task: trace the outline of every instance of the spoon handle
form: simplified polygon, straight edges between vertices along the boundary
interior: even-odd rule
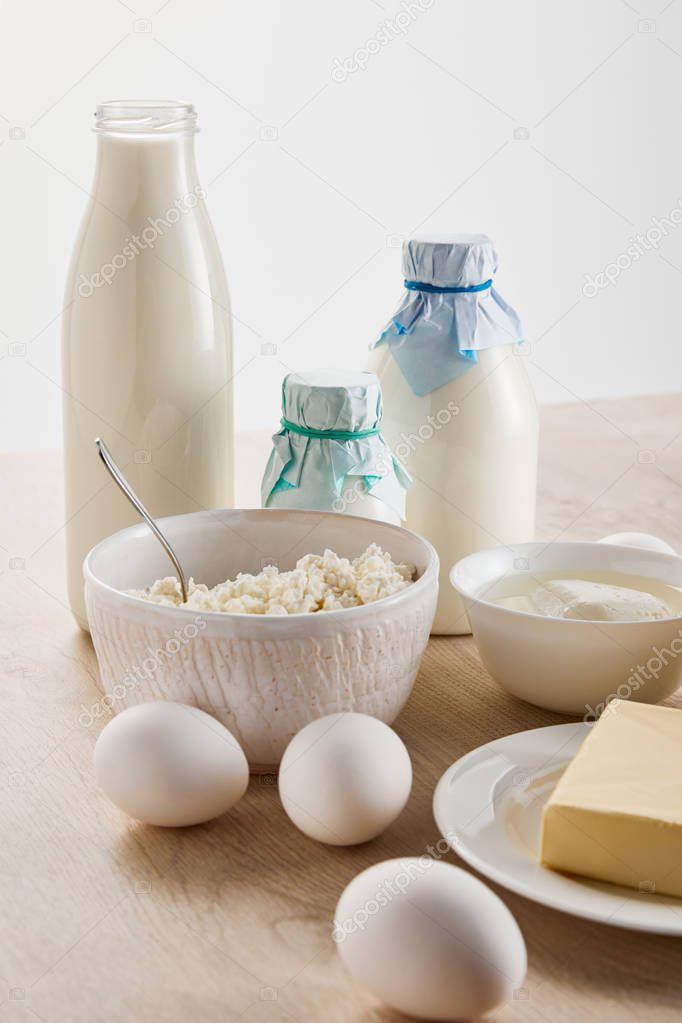
[[[180,582],[183,603],[187,603],[188,595],[188,590],[186,578],[174,550],[152,517],[125,478],[110,452],[105,442],[100,438],[96,438],[95,442],[99,456],[114,480],[136,510],[145,521],[165,550],[175,569]]]

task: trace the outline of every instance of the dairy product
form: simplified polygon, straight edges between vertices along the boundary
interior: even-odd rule
[[[308,554],[299,559],[294,570],[280,572],[276,566],[269,565],[257,575],[239,573],[235,580],[228,580],[211,588],[190,579],[187,603],[183,605],[180,584],[174,576],[158,580],[147,590],[130,590],[130,594],[157,604],[229,613],[283,615],[337,610],[371,603],[398,592],[412,583],[415,572],[414,566],[394,563],[390,555],[373,543],[360,555],[351,561],[327,549],[322,555]]]
[[[654,579],[613,572],[585,572],[556,577],[548,573],[526,573],[508,578],[481,595],[484,599],[513,610],[550,617],[589,621],[610,621],[629,622],[658,620],[682,615],[682,592],[678,589]]]
[[[649,892],[660,892],[682,897],[682,711],[614,699],[588,736],[579,751],[562,776],[544,809],[541,845],[541,861],[548,866]]]
[[[422,316],[419,341],[410,320],[395,327],[400,336],[379,344],[371,353],[367,368],[379,375],[384,399],[383,433],[393,452],[403,462],[413,479],[407,498],[406,526],[427,538],[437,549],[441,563],[439,598],[433,633],[459,634],[470,631],[463,603],[448,581],[451,568],[462,557],[485,548],[531,540],[534,534],[538,437],[538,413],[531,385],[517,346],[509,343],[520,337],[500,332],[497,342],[481,349],[478,338],[491,333],[486,308],[501,308],[489,291],[458,295],[449,320],[437,318],[454,298],[444,287],[441,294],[425,293],[430,319],[426,325]],[[405,277],[416,275],[430,287],[461,284],[476,288],[497,264],[491,241],[483,236],[445,238],[411,238],[402,251]],[[471,327],[474,361],[456,355],[450,365],[447,344],[457,354],[455,334],[469,327],[469,314],[479,302],[479,323]],[[436,387],[438,362],[446,379]],[[407,361],[411,346],[416,349],[411,363]],[[403,370],[407,366],[415,387],[410,383]]]
[[[93,189],[75,248],[67,284],[63,328],[63,371],[67,565],[70,603],[78,622],[86,627],[81,564],[87,551],[104,537],[137,521],[135,512],[104,471],[95,451],[94,437],[103,436],[139,497],[155,517],[232,505],[232,356],[228,293],[222,263],[196,173],[193,145],[196,117],[192,107],[170,103],[103,103],[97,114],[97,162]]]
[[[547,616],[583,620],[610,621],[638,621],[655,620],[672,616],[672,610],[666,603],[650,593],[626,587],[578,579],[574,580],[551,579],[535,590],[530,599],[540,613]]]
[[[470,631],[463,604],[449,582],[449,570],[459,560],[472,552],[505,543],[525,542],[533,537],[534,529],[538,425],[536,404],[523,362],[510,348],[492,348],[478,353],[478,363],[465,374],[423,397],[415,397],[388,349],[377,348],[371,355],[369,366],[380,378],[385,401],[383,432],[392,450],[404,463],[413,481],[407,496],[407,527],[429,539],[439,553],[441,568],[439,598],[433,633],[462,634]]]
[[[379,382],[373,374],[339,369],[316,369],[303,372],[289,373],[282,383],[282,428],[273,437],[273,445],[261,486],[262,507],[300,508],[351,514],[400,524],[405,512],[405,494],[410,484],[409,478],[381,435],[382,400]]]

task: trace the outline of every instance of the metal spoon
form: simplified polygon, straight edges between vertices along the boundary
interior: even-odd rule
[[[136,510],[140,514],[161,544],[172,562],[180,582],[183,603],[187,603],[188,591],[186,577],[174,550],[148,511],[137,496],[113,458],[105,442],[100,438],[96,438],[95,442],[99,456],[114,480]]]

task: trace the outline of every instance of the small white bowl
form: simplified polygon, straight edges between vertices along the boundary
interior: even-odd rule
[[[653,704],[671,695],[682,682],[682,616],[656,621],[628,622],[583,621],[559,619],[508,609],[486,600],[486,594],[502,577],[525,572],[532,574],[607,570],[645,577],[682,588],[682,558],[650,550],[593,542],[526,543],[481,551],[459,561],[451,570],[450,581],[464,600],[472,630],[484,665],[503,689],[524,700],[553,711],[593,719],[613,696]]]
[[[267,563],[289,570],[302,555],[332,549],[341,556],[355,557],[375,541],[397,561],[416,565],[418,581],[398,593],[372,604],[337,611],[283,616],[229,614],[155,605],[122,591],[147,587],[156,579],[173,574],[171,565],[158,542],[143,523],[121,531],[96,545],[84,561],[85,593],[88,618],[106,696],[104,706],[87,712],[99,717],[109,705],[115,711],[142,701],[167,700],[199,706],[221,720],[242,744],[252,770],[266,770],[277,765],[290,739],[309,721],[326,714],[350,710],[370,714],[390,724],[398,714],[412,689],[434,616],[438,586],[438,557],[430,543],[399,526],[347,515],[291,510],[211,510],[159,520],[188,575],[210,586],[243,572],[257,574]]]

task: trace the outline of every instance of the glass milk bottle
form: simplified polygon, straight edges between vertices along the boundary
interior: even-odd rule
[[[196,115],[192,106],[170,102],[114,101],[99,106],[96,116],[97,156],[94,184],[73,254],[66,290],[62,350],[68,592],[73,613],[81,626],[87,628],[83,595],[82,562],[89,549],[107,535],[137,521],[137,516],[99,463],[94,440],[102,435],[140,498],[155,517],[232,504],[232,346],[228,295],[223,266],[196,172],[194,153]]]
[[[263,507],[298,508],[345,513],[400,524],[405,512],[405,493],[410,484],[409,476],[394,456],[381,434],[382,398],[378,379],[372,373],[341,370],[315,370],[302,373],[290,373],[283,381],[281,430],[273,436],[273,449],[263,477],[261,495]]]
[[[414,480],[407,498],[407,527],[426,537],[437,548],[441,563],[440,595],[433,633],[460,634],[470,631],[462,602],[449,583],[449,570],[460,558],[483,548],[532,540],[534,534],[538,440],[538,415],[533,391],[517,347],[522,338],[520,320],[491,285],[498,261],[492,241],[484,235],[436,235],[411,238],[403,246],[404,295],[400,306],[374,345],[368,366],[380,376],[385,403],[384,432],[395,454],[408,468]]]

